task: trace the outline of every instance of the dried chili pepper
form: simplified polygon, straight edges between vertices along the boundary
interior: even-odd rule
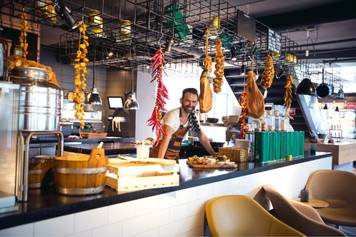
[[[152,78],[151,82],[153,83],[156,82],[157,86],[155,104],[153,111],[150,118],[148,119],[147,124],[152,127],[156,134],[156,143],[158,142],[163,134],[163,129],[161,121],[162,116],[162,112],[166,112],[165,105],[168,98],[168,92],[166,87],[163,82],[164,62],[165,64],[164,54],[161,48],[159,48],[152,57],[151,62],[152,73],[151,74]]]
[[[248,131],[247,122],[248,109],[247,106],[247,97],[248,95],[245,87],[244,90],[240,97],[241,112],[238,123],[240,124],[240,134],[239,138],[242,139],[244,139],[247,131]]]
[[[293,76],[289,74],[287,77],[287,79],[286,83],[284,87],[285,88],[284,101],[284,105],[286,109],[286,115],[289,115],[289,111],[292,103],[292,94],[293,80]]]

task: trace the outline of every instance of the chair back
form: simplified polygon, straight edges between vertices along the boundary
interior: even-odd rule
[[[304,204],[299,203],[295,202],[296,205],[299,205],[299,208],[297,208],[279,193],[275,190],[267,185],[263,187],[266,196],[271,202],[277,218],[292,227],[298,230],[304,234],[308,236],[345,236],[342,232],[332,227],[325,225],[323,221],[317,211],[311,207]]]
[[[306,188],[309,192],[310,198],[325,200],[329,199],[332,200],[338,199],[339,200],[344,200],[350,203],[355,202],[356,198],[356,175],[350,172],[335,170],[319,170],[312,173],[309,177],[307,181]]]
[[[246,236],[250,235],[255,236],[274,236],[278,235],[289,236],[303,236],[303,234],[280,221],[270,214],[254,200],[249,197],[241,195],[228,195],[226,196],[221,196],[210,200],[206,203],[205,208],[206,216],[210,230],[213,236],[237,236],[239,235]]]

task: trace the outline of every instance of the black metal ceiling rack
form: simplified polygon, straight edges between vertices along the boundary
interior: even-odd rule
[[[201,57],[204,53],[204,33],[214,16],[219,16],[221,20],[221,29],[229,38],[229,43],[238,50],[234,56],[230,48],[224,51],[227,62],[233,65],[250,65],[254,63],[259,67],[263,67],[264,60],[269,51],[267,46],[268,34],[268,27],[256,21],[256,42],[251,42],[236,33],[237,26],[236,15],[238,11],[238,0],[234,6],[226,0],[126,0],[118,1],[100,0],[96,1],[82,0],[63,0],[71,10],[75,19],[82,19],[88,23],[90,13],[95,12],[102,20],[102,32],[94,33],[94,29],[99,26],[91,23],[88,27],[88,33],[90,40],[90,45],[96,45],[96,52],[102,52],[97,55],[97,64],[103,64],[111,66],[128,68],[133,66],[150,63],[150,58],[158,47],[164,47],[171,38],[175,42],[171,52],[166,54],[167,63],[196,62],[202,61]],[[49,7],[53,5],[53,0],[7,0],[1,6],[1,14],[5,13],[15,17],[24,9],[30,16],[30,21],[55,27],[64,28],[62,21],[56,12],[48,12]],[[73,59],[78,46],[78,32],[72,31],[67,31],[61,35],[58,46],[58,56],[62,61],[70,63]],[[166,12],[167,7],[177,3],[179,4],[179,10],[185,18],[186,24],[193,28],[185,41],[178,36],[174,24],[176,20]],[[281,57],[276,57],[278,64],[287,64],[283,56],[285,51],[297,50],[296,43],[282,35],[282,48]],[[123,28],[122,20],[130,20],[130,38],[119,33]],[[214,37],[210,44],[210,53],[214,56]],[[91,53],[95,50],[89,49],[89,58],[92,58]],[[107,57],[108,52],[113,52],[113,57]]]

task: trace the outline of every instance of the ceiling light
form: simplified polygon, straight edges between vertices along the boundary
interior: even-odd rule
[[[296,94],[300,94],[307,95],[315,96],[316,94],[316,90],[314,85],[309,78],[304,78],[298,85],[296,90]]]
[[[97,88],[93,87],[91,93],[89,94],[89,98],[88,102],[91,104],[96,105],[102,105],[102,101],[98,91]]]
[[[328,107],[326,103],[325,104],[323,108],[324,110],[328,110]]]
[[[102,101],[98,91],[96,87],[95,89],[95,60],[96,52],[94,49],[94,53],[93,68],[93,85],[91,93],[90,92],[88,99],[89,97],[88,102],[93,105],[102,105]]]
[[[339,112],[339,107],[337,106],[336,105],[335,112]]]
[[[81,23],[81,21],[76,21],[73,17],[72,13],[68,6],[66,6],[63,1],[64,0],[58,0],[56,1],[55,2],[55,6],[57,11],[61,17],[65,22],[68,27],[72,30],[73,30],[79,27]]]

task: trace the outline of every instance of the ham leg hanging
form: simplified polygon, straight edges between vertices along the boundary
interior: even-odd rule
[[[246,85],[247,97],[247,107],[249,116],[253,117],[254,118],[260,118],[264,113],[264,98],[258,87],[256,83],[256,74],[252,71],[248,71],[247,74],[247,81]]]

